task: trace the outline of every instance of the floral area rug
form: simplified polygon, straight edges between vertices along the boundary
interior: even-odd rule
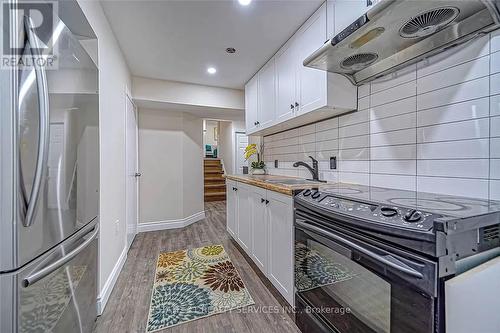
[[[213,245],[194,249],[163,253],[159,254],[157,263],[146,332],[152,332],[170,327],[201,318],[254,304],[253,300],[233,264],[226,253],[222,245]]]
[[[297,291],[302,292],[348,280],[356,276],[356,273],[352,271],[345,266],[338,262],[336,262],[331,258],[325,256],[314,250],[310,249],[305,245],[299,242],[296,242],[295,247],[295,284]]]

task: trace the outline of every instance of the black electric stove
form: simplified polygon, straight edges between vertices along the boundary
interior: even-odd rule
[[[317,189],[303,190],[294,196],[295,252],[295,274],[297,325],[305,332],[444,332],[444,282],[458,273],[458,264],[462,259],[482,256],[479,262],[500,253],[500,202],[436,194],[397,190],[339,183],[321,186]]]

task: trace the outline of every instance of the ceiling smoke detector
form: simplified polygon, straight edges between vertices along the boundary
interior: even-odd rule
[[[373,63],[378,59],[378,55],[374,53],[358,53],[360,54],[355,54],[346,58],[342,61],[341,60],[340,66],[345,69],[350,70],[358,71],[368,66]]]
[[[229,47],[225,49],[226,53],[230,54],[234,54],[236,51],[236,49],[231,47]]]
[[[453,7],[442,7],[429,10],[419,14],[406,22],[400,29],[399,33],[402,38],[419,38],[428,36],[444,28],[456,19],[460,12],[459,8]]]

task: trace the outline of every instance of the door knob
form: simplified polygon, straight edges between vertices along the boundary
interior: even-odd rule
[[[136,172],[134,176],[137,177],[143,176],[142,175],[142,174],[138,172]]]

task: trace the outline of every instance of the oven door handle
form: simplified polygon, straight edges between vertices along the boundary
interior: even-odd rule
[[[343,238],[335,234],[314,226],[308,224],[300,221],[296,221],[295,224],[301,228],[313,232],[326,238],[332,239],[344,244],[352,248],[377,261],[404,273],[419,279],[423,279],[423,275],[419,272],[407,266],[403,266],[386,258],[386,256],[382,256],[375,253],[349,240]]]

